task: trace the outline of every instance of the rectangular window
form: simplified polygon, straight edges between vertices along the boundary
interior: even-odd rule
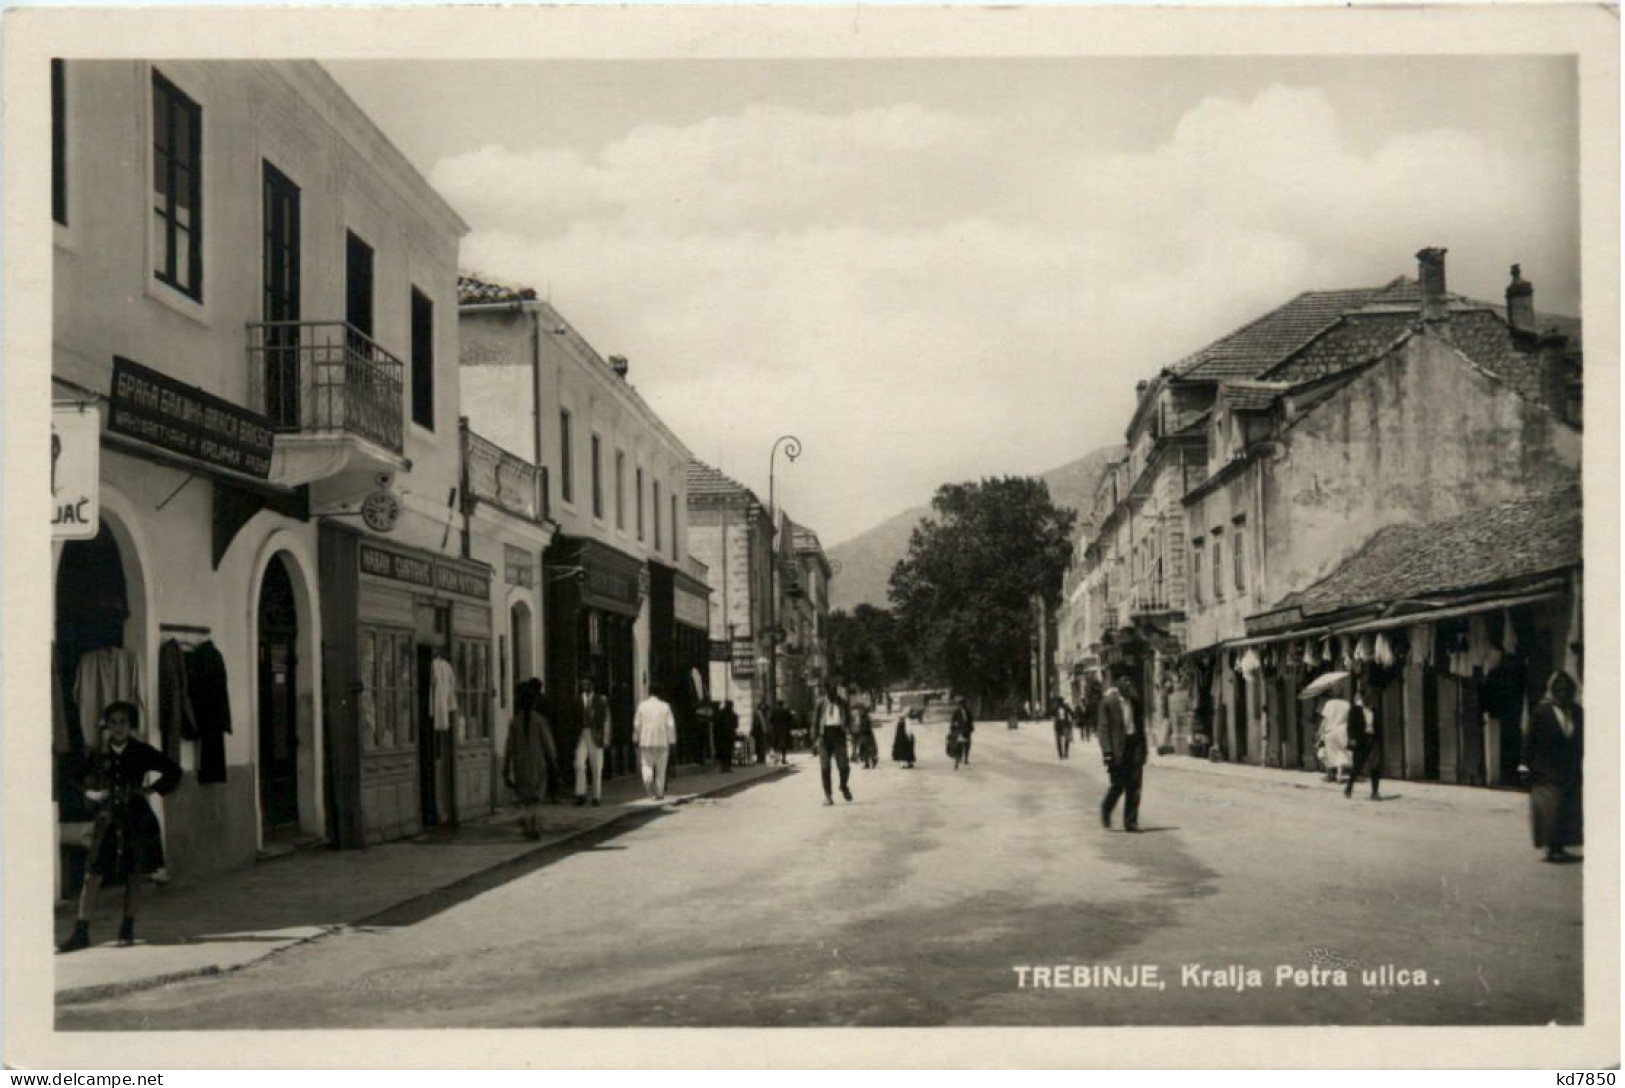
[[[412,418],[415,423],[431,431],[435,428],[434,399],[433,304],[427,296],[414,287],[411,292],[411,366]]]
[[[640,466],[636,470],[635,483],[636,535],[640,542],[645,539],[644,477],[644,469]]]
[[[569,409],[560,409],[560,457],[561,497],[565,502],[574,503],[573,479],[572,432],[572,418]]]
[[[624,491],[625,479],[625,456],[624,451],[617,450],[615,457],[615,520],[617,530],[625,531],[626,526],[626,512]]]
[[[658,553],[662,548],[661,505],[661,490],[657,480],[652,486],[653,499],[652,503],[653,511],[653,540],[654,548]]]
[[[593,516],[600,519],[604,516],[601,455],[601,438],[596,432],[590,435],[590,466]]]
[[[65,62],[59,58],[52,58],[50,67],[51,87],[52,159],[52,215],[54,222],[67,225],[66,123]]]
[[[1224,601],[1222,549],[1222,538],[1215,537],[1213,546],[1212,565],[1212,585],[1215,601]]]
[[[203,298],[201,195],[202,191],[201,108],[155,70],[153,74],[154,248],[155,276],[197,301]]]
[[[1202,540],[1198,539],[1193,542],[1192,557],[1192,588],[1194,603],[1200,607],[1204,601],[1203,568],[1204,552]]]
[[[678,500],[676,494],[671,494],[670,499],[671,515],[670,528],[671,554],[674,560],[679,559],[678,526]]]
[[[1245,538],[1246,528],[1244,519],[1238,519],[1235,524],[1233,542],[1234,582],[1237,594],[1246,592],[1246,557]]]

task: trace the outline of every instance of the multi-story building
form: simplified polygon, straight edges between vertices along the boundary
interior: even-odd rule
[[[822,687],[831,679],[826,638],[828,627],[830,581],[834,574],[816,532],[783,516],[781,539],[788,541],[790,554],[785,557],[780,584],[781,600],[781,626],[784,630],[779,670],[781,690],[792,709],[808,721]]]
[[[1324,608],[1306,610],[1295,602],[1331,596],[1351,608],[1355,598],[1315,591],[1389,526],[1443,525],[1493,507],[1577,485],[1582,439],[1572,419],[1579,359],[1564,334],[1538,334],[1526,282],[1515,273],[1507,311],[1446,293],[1442,250],[1423,250],[1420,279],[1397,285],[1335,324],[1270,372],[1269,380],[1224,383],[1210,416],[1208,476],[1184,496],[1193,592],[1189,623],[1195,691],[1206,711],[1199,725],[1231,759],[1290,766],[1314,764],[1314,724],[1299,713],[1294,691],[1305,679],[1303,647],[1307,630],[1323,640],[1339,637]],[[1409,716],[1398,684],[1391,685],[1392,773],[1478,782],[1500,780],[1500,757],[1485,762],[1477,725],[1451,722],[1441,742],[1438,718],[1422,714],[1424,677],[1419,669],[1408,680],[1417,690]],[[1453,676],[1428,674],[1431,707],[1469,705]],[[1485,591],[1477,608],[1453,600],[1449,620],[1504,608],[1504,596]],[[1456,587],[1515,579],[1503,564],[1463,573]],[[1448,750],[1477,751],[1477,762],[1429,764],[1424,751],[1443,743]],[[1397,564],[1387,580],[1396,590],[1413,579],[1392,547],[1382,553]],[[1448,578],[1424,586],[1434,597],[1448,597]],[[1411,606],[1412,626],[1431,623],[1425,609]],[[1366,598],[1384,600],[1383,585],[1372,585]],[[1475,549],[1462,545],[1463,563]],[[1331,650],[1339,664],[1346,648]]]
[[[771,643],[768,633],[774,622],[771,572],[775,553],[773,524],[765,506],[749,488],[709,465],[694,460],[687,466],[689,541],[693,554],[707,566],[711,594],[710,633],[711,644],[710,687],[715,699],[732,701],[742,721],[748,723],[766,697],[767,657]]]
[[[558,711],[559,741],[570,751],[580,725],[579,682],[589,676],[611,703],[612,734],[606,774],[630,773],[635,767],[631,733],[634,708],[654,683],[664,686],[674,700],[684,752],[694,749],[694,674],[706,672],[709,618],[700,614],[710,588],[688,554],[687,447],[651,409],[630,381],[626,358],[602,355],[531,288],[505,286],[466,276],[461,280],[461,390],[469,425],[497,445],[536,459],[549,483],[547,509],[556,528],[541,561],[545,683]]]
[[[55,741],[63,773],[96,738],[100,713],[110,698],[138,697],[148,739],[174,753],[188,773],[161,809],[170,868],[190,874],[239,864],[306,839],[350,846],[415,832],[427,820],[491,805],[488,566],[467,560],[449,527],[463,462],[457,403],[456,252],[465,225],[317,63],[156,61],[58,61],[53,64],[54,392],[64,422],[57,436],[62,473],[100,453],[99,470],[85,494],[99,503],[99,517],[66,530],[56,549],[56,676],[64,713]],[[460,719],[441,746],[423,713],[435,658],[453,660]],[[74,419],[100,418],[81,443]]]

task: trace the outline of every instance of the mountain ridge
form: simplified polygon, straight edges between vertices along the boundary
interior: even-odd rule
[[[906,555],[911,532],[921,519],[931,515],[929,502],[903,511],[827,550],[831,560],[841,565],[831,584],[831,608],[849,610],[862,603],[888,608],[887,586],[893,566]],[[1122,445],[1100,447],[1069,463],[1037,475],[1049,485],[1051,498],[1057,505],[1078,511],[1080,523],[1092,503],[1094,490],[1108,461],[1124,453]]]

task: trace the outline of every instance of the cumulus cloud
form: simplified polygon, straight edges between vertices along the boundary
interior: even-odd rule
[[[491,276],[542,288],[602,351],[630,354],[638,386],[699,455],[759,486],[773,437],[794,429],[808,446],[786,494],[831,543],[927,497],[937,482],[995,472],[1045,470],[1121,437],[1136,381],[1305,288],[1376,284],[1412,271],[1411,255],[1424,244],[1452,248],[1452,286],[1496,298],[1508,261],[1570,273],[1575,260],[1562,191],[1530,183],[1527,162],[1460,130],[1404,131],[1362,148],[1324,95],[1314,88],[1270,87],[1249,100],[1203,99],[1152,147],[1132,155],[1059,145],[1041,155],[1015,154],[1008,133],[984,120],[903,103],[829,115],[764,104],[682,126],[644,125],[599,148],[485,148],[439,161],[430,178],[476,228],[464,247],[465,263]]]

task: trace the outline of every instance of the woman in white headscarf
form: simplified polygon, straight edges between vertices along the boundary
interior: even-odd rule
[[[1352,705],[1344,695],[1343,685],[1339,684],[1331,692],[1322,705],[1318,738],[1318,753],[1329,781],[1337,781],[1352,770],[1352,754],[1349,747],[1348,724]]]

